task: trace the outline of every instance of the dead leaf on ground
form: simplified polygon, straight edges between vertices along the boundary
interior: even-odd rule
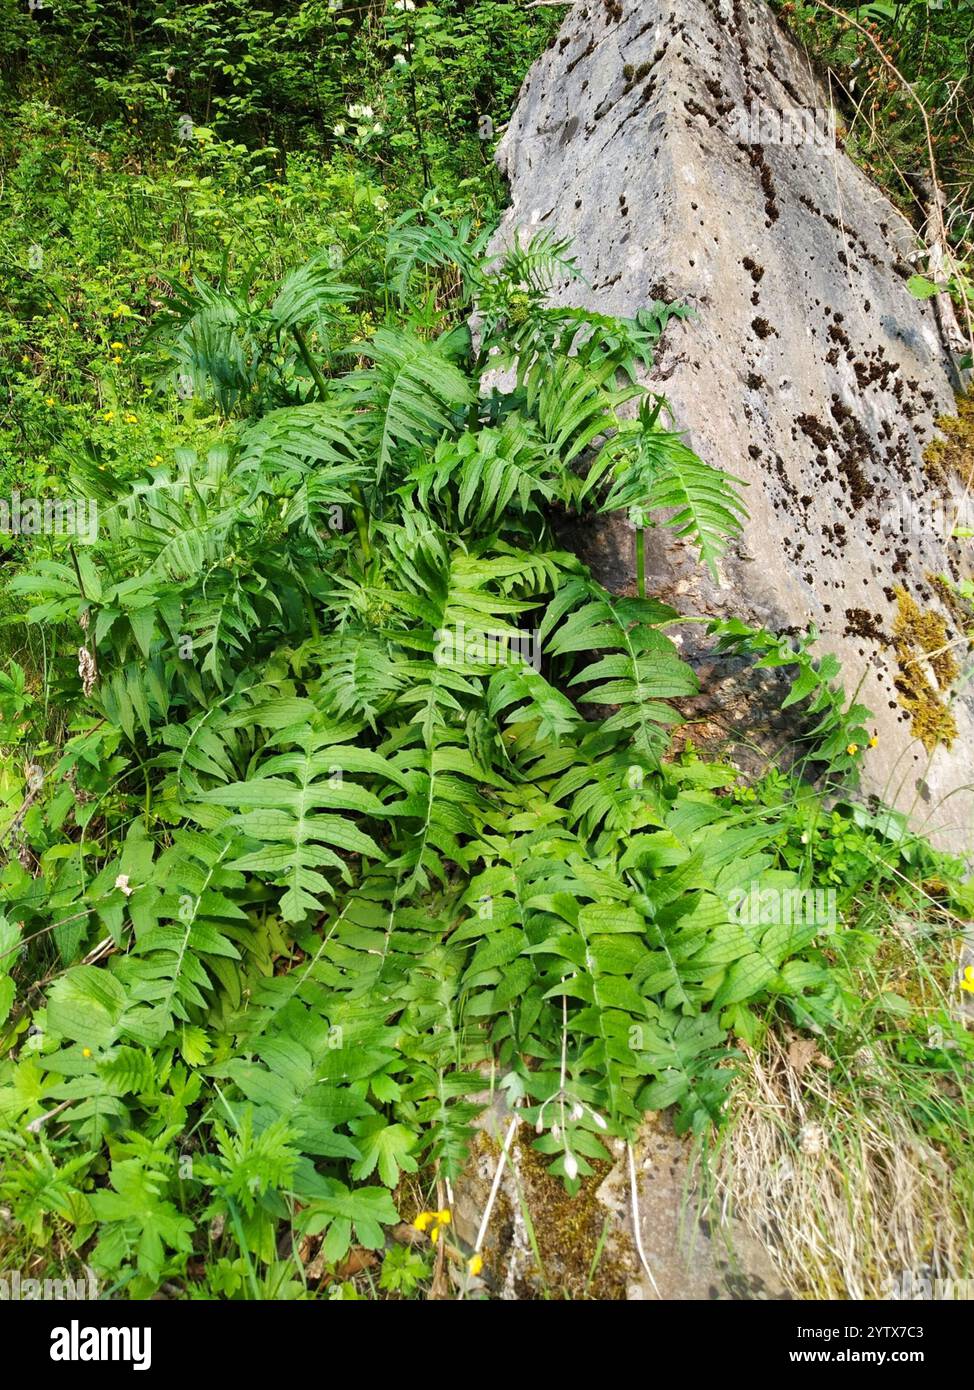
[[[419,1231],[412,1225],[404,1222],[393,1227],[390,1234],[393,1241],[400,1244],[420,1245],[428,1241],[428,1235]]]
[[[810,1065],[820,1066],[829,1069],[833,1066],[832,1060],[823,1054],[814,1040],[795,1037],[788,1046],[787,1055],[788,1062],[797,1075],[801,1076]]]

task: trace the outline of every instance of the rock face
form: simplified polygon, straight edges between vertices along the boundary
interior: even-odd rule
[[[510,1148],[483,1246],[484,1270],[482,1282],[492,1297],[512,1300],[550,1298],[614,1300],[778,1300],[792,1297],[764,1247],[733,1220],[725,1225],[707,1218],[694,1184],[688,1144],[675,1135],[664,1116],[654,1115],[643,1124],[633,1150],[644,1266],[633,1239],[631,1179],[627,1152],[621,1141],[612,1141],[616,1161],[599,1165],[604,1171],[584,1180],[577,1196],[568,1196],[561,1181],[547,1174],[547,1160],[532,1149],[533,1129],[521,1126]],[[495,1099],[478,1120],[479,1134],[472,1156],[454,1191],[453,1218],[458,1236],[472,1247],[485,1212],[511,1116],[502,1101]]]
[[[921,303],[906,288],[918,234],[845,154],[830,127],[828,94],[765,4],[744,0],[585,0],[572,8],[556,40],[531,71],[498,154],[512,197],[494,249],[543,229],[570,238],[585,281],[556,286],[551,300],[627,317],[656,299],[685,301],[696,315],[669,326],[651,378],[668,397],[677,423],[701,457],[745,481],[750,521],[713,585],[684,547],[663,530],[651,533],[646,566],[650,588],[689,614],[735,615],[781,632],[817,626],[822,647],[841,658],[846,689],[874,712],[878,745],[866,761],[865,788],[911,813],[914,823],[954,849],[974,849],[974,702],[962,668],[971,665],[959,610],[936,576],[970,574],[969,559],[951,539],[952,513],[943,493],[963,494],[961,481],[948,466],[934,482],[925,459],[939,417],[956,414],[955,373],[940,331],[937,301]],[[609,586],[621,592],[633,583],[633,537],[627,521],[619,516],[589,526],[574,542]],[[735,722],[742,745],[764,716],[737,703],[733,673],[689,636],[684,648],[701,668],[708,713]]]

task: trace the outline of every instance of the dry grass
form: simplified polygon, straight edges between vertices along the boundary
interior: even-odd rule
[[[969,1182],[957,1176],[955,1156],[922,1135],[911,1117],[909,1098],[879,1047],[860,1050],[852,1086],[816,1064],[795,1066],[794,1049],[772,1034],[760,1053],[751,1051],[728,1129],[711,1164],[714,1198],[726,1218],[730,1209],[767,1248],[789,1289],[799,1298],[876,1300],[888,1297],[905,1272],[927,1269],[932,1278],[971,1278],[974,1225]],[[962,1150],[967,1134],[957,1136]]]

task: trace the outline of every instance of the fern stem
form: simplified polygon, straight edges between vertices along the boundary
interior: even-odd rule
[[[310,594],[306,593],[304,597],[304,603],[313,639],[317,639],[320,634],[320,627],[315,609],[313,600]]]
[[[230,1196],[226,1195],[227,1206],[230,1214],[235,1236],[242,1255],[246,1263],[248,1276],[255,1301],[260,1301],[260,1289],[255,1274],[241,1220],[236,1204]]]
[[[639,599],[645,599],[646,595],[645,574],[645,528],[641,526],[636,526],[636,560],[637,592]]]
[[[364,562],[369,563],[372,557],[372,552],[369,534],[367,511],[362,491],[358,485],[354,485],[351,490],[357,504],[353,509],[354,520]],[[309,349],[302,330],[296,324],[292,330],[302,359],[313,379],[319,398],[324,400],[328,392],[327,384]]]
[[[363,559],[366,564],[372,560],[372,551],[369,533],[368,520],[368,514],[363,493],[359,484],[354,484],[349,488],[357,504],[353,509],[353,515]]]
[[[319,399],[324,400],[327,394],[327,384],[319,368],[312,357],[302,330],[299,326],[295,325],[292,331],[302,359],[314,382]]]

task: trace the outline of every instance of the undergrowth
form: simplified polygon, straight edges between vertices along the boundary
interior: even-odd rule
[[[515,91],[515,62],[494,80],[493,36],[502,29],[522,70],[555,26],[552,15],[484,3],[301,14],[200,5],[158,27],[141,7],[97,16],[107,64],[70,61],[72,6],[14,22],[1,56],[11,91],[25,98],[30,59],[45,81],[4,125],[6,410],[0,426],[5,491],[85,506],[91,535],[7,535],[0,689],[0,1265],[44,1279],[92,1276],[102,1297],[266,1298],[444,1296],[443,1250],[464,1294],[496,1291],[500,1277],[455,1230],[451,1208],[487,1091],[524,1118],[532,1155],[573,1197],[654,1110],[706,1151],[715,1183],[734,1154],[733,1199],[758,1233],[778,1219],[791,1172],[788,1280],[798,1294],[842,1292],[835,1238],[857,1194],[848,1251],[874,1294],[902,1256],[959,1275],[970,1272],[970,1030],[958,1005],[974,985],[956,951],[974,902],[963,864],[930,848],[899,815],[856,797],[857,770],[871,753],[870,712],[845,695],[837,662],[814,643],[726,621],[711,626],[715,652],[783,670],[801,735],[796,760],[754,781],[674,733],[698,679],[679,653],[680,614],[648,593],[611,594],[556,540],[562,519],[628,512],[641,557],[647,529],[669,527],[714,571],[746,516],[740,486],[694,455],[640,379],[678,305],[654,303],[627,321],[545,304],[550,282],[574,275],[570,247],[549,235],[490,260],[485,237],[500,197],[486,145]],[[185,142],[173,128],[199,71],[208,95]],[[248,57],[227,62],[220,23]],[[60,105],[93,112],[94,130]]]
[[[658,303],[630,322],[544,305],[550,277],[573,272],[569,249],[546,235],[490,264],[479,233],[429,212],[400,217],[385,245],[389,314],[368,338],[347,339],[362,293],[318,256],[266,289],[227,281],[172,285],[146,349],[189,412],[204,407],[210,441],[141,470],[105,470],[96,451],[63,462],[72,487],[99,508],[96,545],[40,537],[10,587],[38,634],[4,679],[4,739],[24,770],[5,817],[2,1194],[29,1249],[85,1259],[107,1290],[139,1298],[165,1284],[216,1297],[303,1291],[304,1250],[337,1272],[356,1250],[385,1248],[405,1179],[425,1173],[447,1189],[462,1173],[490,1059],[507,1099],[539,1130],[534,1145],[571,1192],[646,1111],[673,1107],[677,1129],[701,1135],[722,1122],[745,1045],[759,1047],[771,1018],[824,1037],[857,1026],[865,1005],[836,941],[841,911],[806,912],[809,885],[834,881],[842,905],[864,884],[935,880],[945,912],[968,903],[959,866],[922,847],[896,818],[794,797],[800,770],[752,801],[733,767],[668,750],[679,701],[697,686],[670,635],[681,615],[648,595],[613,596],[553,540],[551,516],[639,505],[642,517],[673,528],[714,568],[744,509],[734,483],[693,455],[636,380],[672,310]],[[867,743],[868,710],[846,705],[832,660],[731,623],[718,629],[721,643],[793,670],[792,700],[807,703],[814,762],[851,778]],[[386,1286],[410,1282],[394,1254]],[[466,321],[475,300],[481,317],[475,342]]]

